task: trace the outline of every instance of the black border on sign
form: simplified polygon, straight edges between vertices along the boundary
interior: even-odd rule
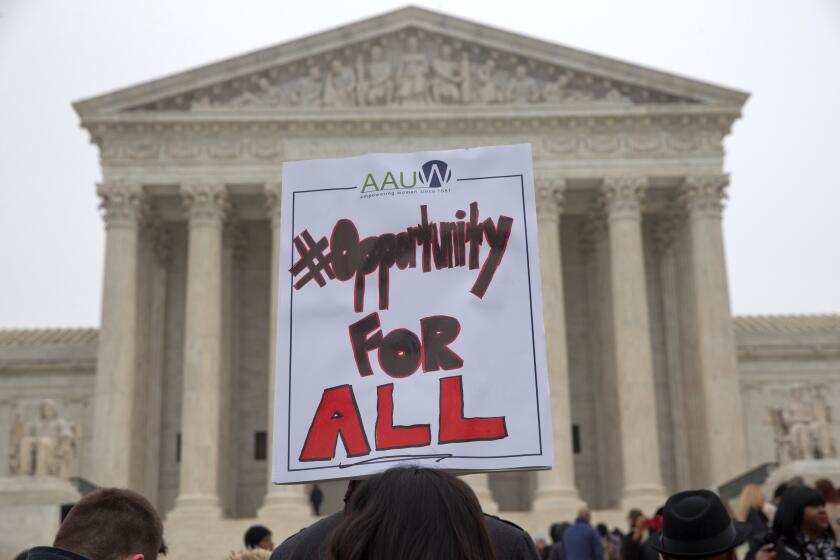
[[[291,430],[292,356],[293,320],[294,283],[290,282],[289,344],[288,384],[287,401],[287,472],[293,472],[330,469],[344,469],[365,464],[394,462],[407,459],[436,459],[438,463],[448,459],[489,459],[539,456],[543,454],[540,415],[540,401],[536,353],[533,303],[529,247],[528,242],[528,218],[526,210],[523,174],[505,175],[465,178],[460,178],[456,181],[475,181],[519,177],[520,183],[525,239],[526,269],[528,280],[529,310],[530,315],[535,396],[539,452],[504,455],[484,455],[478,456],[446,454],[401,454],[392,456],[388,455],[365,459],[350,463],[342,463],[315,467],[291,468],[290,461]],[[292,233],[290,256],[292,260],[289,265],[290,269],[294,264],[294,228],[296,195],[330,191],[355,190],[355,187],[340,187],[292,191],[291,229]]]

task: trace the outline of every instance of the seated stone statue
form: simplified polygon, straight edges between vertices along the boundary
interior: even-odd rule
[[[24,475],[66,477],[69,473],[70,464],[74,455],[78,437],[77,426],[63,419],[59,418],[55,403],[50,400],[44,400],[40,406],[39,420],[25,425],[19,418],[13,425],[12,438],[12,453],[10,469],[12,474]]]

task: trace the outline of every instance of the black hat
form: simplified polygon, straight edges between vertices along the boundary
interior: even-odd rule
[[[663,511],[662,534],[652,536],[652,543],[655,549],[667,556],[690,558],[712,556],[736,547],[745,541],[751,532],[751,524],[745,523],[733,522],[719,497],[711,491],[705,490],[678,492],[667,500]]]

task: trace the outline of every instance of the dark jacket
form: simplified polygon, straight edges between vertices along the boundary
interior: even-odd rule
[[[87,558],[78,554],[72,552],[57,548],[45,546],[41,546],[30,549],[27,556],[27,560],[88,560]]]
[[[748,541],[748,550],[745,556],[744,560],[753,560],[757,552],[766,542],[769,526],[768,527],[769,520],[761,509],[751,508],[747,516],[746,522],[750,523],[752,527]]]
[[[344,512],[338,512],[320,520],[290,537],[274,550],[271,556],[271,560],[311,560],[328,559],[327,548],[332,530],[338,525],[342,518]],[[493,516],[485,514],[484,519],[486,528],[493,545],[497,560],[538,560],[539,557],[530,535],[526,531],[511,523]]]
[[[633,531],[631,530],[628,534],[624,536],[621,546],[620,556],[622,560],[659,560],[659,553],[653,546],[653,541],[649,535],[637,543],[633,538]]]
[[[548,560],[565,560],[562,542],[555,542],[550,546],[548,554]]]
[[[584,519],[578,518],[573,525],[564,532],[562,541],[563,545],[564,557],[570,560],[603,560],[604,556],[604,548],[600,537],[596,530]]]

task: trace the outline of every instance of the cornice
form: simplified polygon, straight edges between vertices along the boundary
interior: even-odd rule
[[[59,358],[53,359],[36,359],[30,360],[22,358],[20,359],[0,360],[0,375],[7,373],[19,373],[23,372],[27,373],[48,374],[56,372],[69,372],[90,374],[91,376],[95,375],[96,365],[96,359],[63,359]]]
[[[84,118],[80,124],[95,134],[99,125],[191,125],[209,126],[235,123],[246,126],[259,125],[291,126],[295,124],[359,123],[367,125],[379,122],[436,123],[438,127],[486,121],[496,121],[510,125],[527,122],[539,122],[549,119],[566,122],[572,126],[593,123],[611,124],[632,122],[645,125],[656,124],[714,124],[728,128],[742,114],[739,106],[711,106],[675,103],[674,104],[602,107],[586,105],[575,106],[563,105],[510,105],[466,107],[461,106],[403,107],[356,107],[351,110],[340,108],[322,108],[314,109],[302,107],[269,110],[240,108],[228,110],[177,112],[137,111],[99,114]]]
[[[809,343],[781,345],[770,344],[766,345],[760,344],[739,344],[737,348],[738,359],[742,362],[753,361],[757,362],[770,360],[777,361],[821,360],[828,358],[840,358],[840,344],[829,344]]]

